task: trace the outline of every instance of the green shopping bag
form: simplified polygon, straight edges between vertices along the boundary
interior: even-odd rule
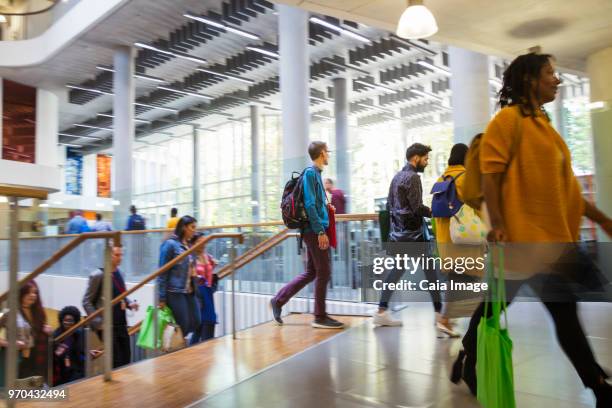
[[[150,305],[147,309],[146,315],[142,323],[137,341],[137,346],[148,349],[153,349],[160,348],[162,344],[162,336],[165,328],[169,323],[176,324],[176,322],[170,308],[167,306],[161,309]],[[157,345],[155,344],[154,317],[156,313],[158,322]]]
[[[390,228],[390,212],[385,209],[379,212],[378,215],[379,221],[379,225],[381,240],[384,243],[388,242],[389,238]]]
[[[497,285],[495,285],[494,269],[492,251],[489,257],[488,279],[489,285],[490,302],[485,303],[485,313],[478,326],[477,333],[477,398],[484,408],[516,408],[514,392],[512,354],[513,345],[507,327],[505,283],[504,284],[503,250],[499,247],[499,263]],[[491,303],[492,311],[492,316],[486,319],[489,303]],[[504,315],[504,328],[500,324],[501,314],[502,310]]]

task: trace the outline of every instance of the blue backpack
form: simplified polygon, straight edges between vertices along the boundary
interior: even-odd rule
[[[449,218],[455,215],[459,210],[463,204],[458,198],[455,181],[459,177],[465,173],[461,173],[455,177],[449,176],[445,177],[444,180],[438,182],[433,185],[431,192],[433,194],[432,205],[432,216],[438,218]]]

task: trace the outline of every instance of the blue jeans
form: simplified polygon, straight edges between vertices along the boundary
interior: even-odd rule
[[[199,304],[194,291],[190,294],[171,292],[167,292],[167,304],[172,311],[173,315],[183,334],[183,336],[187,336],[190,332],[192,334],[191,340],[189,345],[199,342],[201,321]]]

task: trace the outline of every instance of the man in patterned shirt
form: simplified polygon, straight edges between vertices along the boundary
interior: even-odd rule
[[[423,233],[423,217],[431,217],[431,209],[423,204],[421,179],[418,173],[422,173],[428,164],[430,147],[419,143],[409,146],[406,152],[407,165],[395,175],[390,185],[387,203],[387,207],[390,213],[390,223],[389,242],[426,242]],[[382,293],[378,311],[373,315],[373,323],[378,326],[398,326],[402,324],[401,320],[393,320],[387,310],[389,301],[394,291],[386,289]],[[401,269],[394,269],[387,276],[385,284],[399,281],[405,271]]]

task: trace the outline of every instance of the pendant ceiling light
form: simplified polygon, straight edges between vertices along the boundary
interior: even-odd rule
[[[396,34],[401,38],[410,39],[419,39],[429,37],[436,33],[439,30],[434,16],[423,4],[423,0],[408,0],[406,9],[400,17]]]

